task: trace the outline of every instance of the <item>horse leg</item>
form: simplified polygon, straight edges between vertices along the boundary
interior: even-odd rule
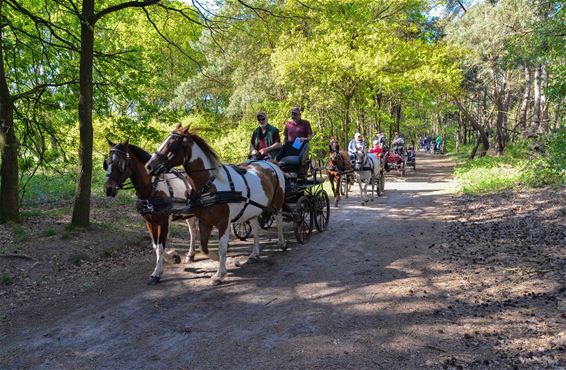
[[[200,220],[199,221],[198,226],[200,238],[200,242],[201,250],[204,254],[208,255],[209,253],[208,246],[208,242],[211,234],[212,228],[212,226],[205,223]]]
[[[361,174],[357,174],[356,177],[358,181],[358,185],[360,188],[360,197],[362,201],[362,206],[366,204],[365,201],[366,199],[364,195],[364,188],[362,185],[362,176]]]
[[[186,223],[189,230],[190,238],[190,247],[189,251],[186,256],[185,262],[187,263],[194,262],[194,257],[196,253],[196,242],[197,232],[196,217],[191,217],[187,219],[186,218]]]
[[[341,177],[340,175],[336,175],[332,174],[334,175],[329,176],[330,181],[332,190],[334,195],[334,206],[338,208],[338,203],[340,200],[340,185]]]
[[[260,253],[259,240],[259,232],[260,228],[259,223],[257,218],[256,218],[249,220],[251,227],[254,240],[254,243],[253,247],[252,252],[249,257],[248,260],[259,260]]]
[[[221,283],[223,279],[227,272],[226,267],[226,255],[227,253],[230,230],[230,222],[226,220],[225,225],[218,225],[219,234],[218,255],[218,271],[211,278],[213,282],[213,285],[217,285]]]
[[[148,285],[153,285],[159,283],[163,272],[163,265],[164,255],[165,241],[167,237],[168,229],[168,223],[169,219],[167,217],[166,222],[159,223],[147,221],[146,224],[152,238],[153,243],[153,247],[156,253],[156,264],[155,268],[148,281]]]
[[[278,234],[278,246],[283,249],[285,249],[286,243],[283,232],[283,219],[282,212],[278,212],[275,216],[275,220]]]

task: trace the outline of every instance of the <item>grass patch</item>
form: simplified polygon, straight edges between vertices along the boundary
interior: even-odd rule
[[[468,160],[463,159],[457,154],[451,154],[452,158],[459,162],[454,171],[454,176],[457,183],[457,191],[470,195],[476,195],[506,190],[541,187],[546,186],[562,186],[566,184],[566,129],[541,138],[534,142],[525,141],[509,145],[504,154],[498,157],[490,156]]]
[[[26,231],[20,224],[13,223],[11,224],[12,234],[16,242],[21,243],[28,241],[30,238],[30,236]]]
[[[4,285],[9,285],[13,284],[13,280],[10,274],[4,272],[0,274],[0,283],[2,283]]]
[[[42,236],[46,237],[55,236],[57,233],[55,229],[53,228],[47,228],[42,231]]]

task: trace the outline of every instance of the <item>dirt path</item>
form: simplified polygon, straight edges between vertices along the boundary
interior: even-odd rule
[[[151,270],[151,259],[146,256],[145,262],[122,280],[107,279],[108,289],[53,311],[49,316],[19,324],[0,336],[0,368],[125,368],[247,369],[270,368],[350,368],[354,369],[433,368],[489,367],[508,368],[495,360],[497,349],[493,341],[477,340],[483,327],[491,334],[487,318],[473,317],[473,306],[458,311],[452,310],[463,290],[462,281],[453,278],[460,271],[447,271],[447,263],[440,260],[436,246],[442,243],[450,225],[446,211],[453,201],[449,194],[451,163],[445,158],[420,155],[417,172],[409,170],[403,179],[394,174],[388,175],[385,195],[362,208],[356,195],[332,209],[329,228],[326,233],[317,234],[304,246],[292,245],[286,252],[276,251],[268,242],[260,263],[238,267],[251,248],[239,242],[230,249],[229,274],[224,284],[212,288],[210,279],[216,264],[203,259],[191,265],[168,265],[163,283],[155,287],[145,287],[145,278]],[[548,366],[559,366],[559,360]]]

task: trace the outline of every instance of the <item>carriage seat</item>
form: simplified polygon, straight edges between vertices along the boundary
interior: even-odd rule
[[[283,172],[292,172],[297,173],[302,175],[303,169],[307,160],[308,147],[308,143],[304,142],[298,150],[292,147],[292,143],[285,143],[282,147],[277,159],[279,167],[281,168]]]

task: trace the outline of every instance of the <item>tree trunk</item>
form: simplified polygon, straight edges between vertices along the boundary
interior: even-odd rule
[[[476,139],[475,144],[470,154],[469,159],[472,160],[473,160],[477,152],[478,146],[479,148],[480,141],[480,137],[478,133],[478,131],[476,131]]]
[[[458,98],[454,98],[455,102],[464,116],[470,123],[479,134],[479,141],[481,141],[483,147],[480,153],[480,157],[485,156],[489,148],[489,140],[487,135],[483,127],[479,123],[472,115],[471,113],[467,111]]]
[[[344,134],[345,146],[343,147],[347,148],[349,143],[349,135],[350,115],[350,109],[352,96],[347,96],[345,97],[345,101],[344,130]]]
[[[545,65],[541,66],[540,88],[539,86],[540,92],[540,118],[539,133],[546,133],[549,131],[548,112],[548,104],[545,92],[548,84],[548,72]]]
[[[78,107],[79,129],[80,136],[78,173],[72,219],[71,224],[85,227],[90,224],[90,204],[92,172],[93,130],[92,119],[93,97],[93,60],[94,38],[94,0],[83,0],[81,30],[80,71],[79,89],[80,93]]]
[[[382,104],[382,94],[380,93],[376,93],[374,98],[375,104],[375,125],[376,123],[375,129],[377,133],[381,132],[381,121],[380,116]]]
[[[2,152],[0,174],[1,178],[0,187],[0,223],[9,222],[20,223],[19,202],[18,190],[19,186],[18,151],[18,145],[16,137],[13,116],[14,104],[12,96],[10,94],[8,84],[6,79],[3,54],[3,47],[2,30],[0,30],[0,133],[4,138],[5,141],[1,151]],[[2,3],[0,0],[0,16],[2,8]]]
[[[533,134],[539,131],[541,115],[541,81],[542,67],[538,66],[535,71],[534,80],[534,96],[533,113],[531,125],[529,134]]]
[[[531,87],[531,73],[529,68],[526,64],[524,68],[525,76],[525,84],[522,102],[521,101],[520,116],[520,121],[519,126],[523,137],[526,137],[527,127],[527,123],[528,109],[530,97]]]

